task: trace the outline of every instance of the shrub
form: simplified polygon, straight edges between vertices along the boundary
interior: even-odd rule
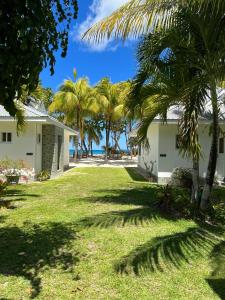
[[[183,187],[187,188],[191,188],[192,186],[192,173],[191,169],[185,168],[175,168],[172,173],[170,181],[170,184],[173,186]]]
[[[187,189],[181,188],[177,188],[173,187],[170,185],[165,185],[167,186],[162,186],[157,194],[157,203],[159,208],[163,211],[172,215],[176,217],[190,217],[192,213],[192,206],[190,200],[190,193]]]
[[[8,185],[6,181],[0,180],[0,197],[5,194],[6,190]]]
[[[37,174],[37,180],[40,181],[45,181],[49,179],[50,178],[50,174],[49,171],[45,170],[42,171]]]
[[[27,164],[22,160],[13,160],[6,157],[5,159],[1,160],[0,161],[0,173],[6,176],[20,176],[22,172],[26,169],[27,170],[29,170],[29,168]]]

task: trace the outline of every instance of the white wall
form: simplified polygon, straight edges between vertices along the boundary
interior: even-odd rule
[[[146,169],[146,164],[149,168],[153,162],[153,175],[154,173],[157,177],[158,171],[158,154],[159,134],[158,136],[159,128],[159,124],[151,124],[149,127],[147,137],[148,135],[149,148],[144,147],[144,145],[141,146],[141,154],[139,154],[138,159],[138,166],[144,169]]]
[[[42,124],[35,124],[36,138],[36,146],[35,153],[36,153],[35,158],[35,167],[36,173],[39,173],[42,169]],[[38,138],[38,134],[40,134],[41,139],[39,144]]]
[[[178,129],[176,124],[159,124],[159,150],[158,157],[159,155],[158,162],[158,173],[159,181],[164,181],[159,179],[163,178],[167,178],[170,177],[171,173],[175,167],[187,167],[189,168],[193,166],[191,160],[182,157],[179,153],[179,149],[176,149],[176,136],[178,132]]]
[[[0,121],[0,159],[3,159],[7,157],[16,160],[24,160],[28,164],[30,168],[34,168],[37,173],[41,167],[41,143],[37,146],[37,132],[41,133],[41,124],[35,123],[27,123],[25,128],[25,132],[22,132],[18,137],[16,130],[16,122]],[[1,132],[12,132],[12,143],[5,143],[1,142]],[[33,155],[27,155],[27,153],[33,153]]]
[[[69,148],[70,136],[68,131],[64,130],[64,166],[68,166],[69,164]]]
[[[178,133],[178,129],[177,124],[164,124],[156,123],[150,125],[148,133],[148,138],[150,142],[151,148],[150,152],[142,147],[142,151],[140,156],[138,158],[139,166],[145,169],[146,168],[143,162],[144,161],[148,162],[152,161],[156,161],[157,165],[155,169],[160,182],[166,181],[166,178],[169,178],[174,168],[181,167],[192,168],[192,162],[190,158],[184,157],[179,153],[179,149],[176,149],[176,136]],[[209,154],[211,143],[211,136],[209,136],[209,125],[201,124],[200,123],[198,133],[199,139],[200,145],[201,143],[202,156],[200,160],[200,176],[204,177],[206,176]],[[218,154],[218,159],[216,175],[220,178],[225,178],[225,153],[221,154]],[[225,133],[225,125],[222,125],[221,128]]]
[[[175,167],[185,167],[192,168],[192,160],[179,154],[179,149],[176,149],[176,136],[178,132],[177,125],[173,124],[169,125],[160,125],[159,130],[159,137],[160,135],[159,141],[159,173],[167,172],[171,173]],[[207,169],[208,164],[209,154],[211,143],[211,136],[209,136],[209,125],[201,124],[200,123],[198,131],[199,140],[201,147],[202,157],[201,157],[199,166],[200,168],[200,176],[205,177]],[[224,172],[225,168],[224,163],[225,165],[225,153],[221,154],[218,154],[217,173],[216,173],[218,177],[223,177],[225,176]],[[160,157],[162,153],[166,154],[166,157]]]

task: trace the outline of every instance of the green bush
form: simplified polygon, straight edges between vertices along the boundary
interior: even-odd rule
[[[171,185],[168,185],[161,187],[158,193],[157,194],[157,202],[160,209],[165,212],[175,216],[176,217],[191,217],[192,211],[192,207],[190,199],[191,195],[190,196],[190,191],[187,189],[182,188],[174,187]]]
[[[8,184],[6,181],[0,180],[0,197],[5,194]]]
[[[42,171],[37,174],[37,180],[40,181],[45,181],[49,179],[50,178],[50,174],[49,171],[45,170]]]
[[[189,190],[192,186],[192,173],[191,169],[185,168],[178,167],[180,168],[175,168],[172,173],[170,181],[170,185],[180,187],[189,188]]]

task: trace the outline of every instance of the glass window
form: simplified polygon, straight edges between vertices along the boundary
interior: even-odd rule
[[[37,137],[37,143],[40,144],[41,142],[41,134],[38,134]]]
[[[6,142],[7,140],[6,136],[6,132],[3,132],[2,135],[2,142]]]
[[[7,135],[7,142],[11,142],[12,140],[12,136],[11,132],[8,132]]]
[[[12,133],[10,132],[2,132],[1,141],[4,142],[12,142]]]
[[[224,153],[224,138],[223,137],[219,139],[219,153]]]

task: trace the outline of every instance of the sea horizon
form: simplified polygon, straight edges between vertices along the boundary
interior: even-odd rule
[[[93,149],[93,154],[96,155],[104,155],[105,154],[105,150],[101,149],[103,150],[99,149]],[[69,152],[70,152],[70,156],[73,156],[75,152],[75,149],[70,149]],[[126,152],[128,152],[128,150],[121,149],[121,151]],[[81,152],[79,149],[79,154]]]

